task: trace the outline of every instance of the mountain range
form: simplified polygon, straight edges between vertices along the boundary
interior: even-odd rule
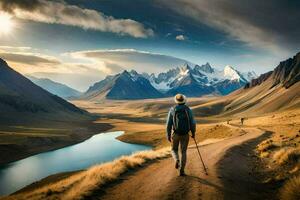
[[[119,74],[112,76],[108,76],[102,81],[96,83],[87,90],[87,92],[82,95],[81,98],[93,100],[101,98],[114,99],[118,100],[127,99],[134,99],[155,98],[159,98],[163,96],[160,92],[153,87],[149,81],[149,80],[140,75],[134,74],[133,72],[129,73],[126,69],[125,71]]]
[[[165,73],[161,73],[156,76],[153,74],[150,75],[149,79],[153,86],[159,90],[164,91],[167,96],[172,96],[178,93],[182,93],[188,96],[192,96],[194,97],[209,94],[216,94],[225,95],[241,87],[247,83],[252,79],[256,77],[255,72],[242,73],[230,66],[226,66],[223,71],[220,71],[211,67],[209,63],[204,64],[206,65],[195,65],[193,68],[187,64],[183,66],[172,69]]]
[[[157,98],[173,96],[178,93],[182,93],[190,97],[198,97],[204,95],[208,95],[212,94],[217,95],[225,95],[244,86],[250,81],[258,76],[254,72],[242,73],[230,66],[226,66],[223,71],[212,68],[208,62],[204,65],[196,65],[192,67],[188,64],[157,74],[139,73],[133,70],[129,72],[125,70],[125,71],[119,74],[107,76],[104,80],[96,83],[87,90],[81,97],[84,99],[104,99],[102,98],[122,100],[123,99],[138,99]]]
[[[284,110],[291,110],[294,108],[299,108],[300,104],[300,52],[293,57],[279,63],[279,65],[272,71],[263,74],[247,83],[244,87],[222,98],[218,98],[214,101],[209,103],[209,106],[205,105],[199,105],[193,111],[200,116],[208,110],[212,113],[230,117],[238,116],[243,117],[248,117],[267,114],[265,113],[276,112]]]
[[[65,99],[70,99],[75,98],[81,95],[82,93],[64,84],[59,83],[51,80],[47,78],[37,78],[32,76],[28,76],[26,77],[32,81],[32,82],[41,87],[49,92],[58,96]]]

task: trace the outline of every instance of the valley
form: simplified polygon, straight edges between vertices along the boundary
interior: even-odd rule
[[[100,124],[94,123],[95,116],[92,115],[57,96],[50,93],[36,85],[22,75],[10,68],[4,60],[0,59],[0,147],[0,164],[4,164],[21,159],[34,154],[59,148],[80,142],[90,137],[94,134],[105,131],[111,127],[109,124]]]
[[[124,198],[139,198],[135,192],[137,188],[145,188],[142,190],[149,191],[146,197],[150,199],[155,197],[166,198],[170,195],[174,198],[180,198],[187,191],[190,198],[196,198],[199,194],[205,198],[216,197],[220,199],[226,198],[238,198],[241,194],[245,198],[254,198],[263,199],[273,197],[272,191],[276,191],[280,189],[283,178],[287,180],[292,175],[275,167],[270,169],[265,163],[273,158],[272,153],[275,149],[260,150],[260,144],[272,140],[275,144],[283,134],[288,142],[284,146],[293,145],[296,140],[289,140],[295,137],[300,129],[300,109],[289,109],[284,111],[268,113],[247,118],[241,127],[240,117],[232,117],[229,126],[227,122],[228,116],[195,117],[199,122],[197,128],[197,140],[201,146],[201,150],[209,169],[209,177],[205,176],[202,171],[194,146],[191,142],[188,152],[191,159],[188,164],[187,169],[188,176],[182,180],[180,184],[175,187],[176,177],[175,171],[170,170],[172,162],[171,158],[155,161],[141,168],[125,173],[121,176],[121,181],[112,182],[95,188],[76,192],[76,196],[84,195],[86,199],[92,198],[113,199],[120,195]],[[114,127],[109,131],[123,130],[126,132],[117,138],[125,142],[152,145],[155,149],[160,150],[169,146],[165,135],[164,118],[166,114],[166,110],[172,103],[171,99],[161,99],[162,104],[166,104],[161,108],[154,107],[151,100],[140,100],[128,103],[123,102],[108,101],[104,103],[95,103],[80,101],[74,103],[82,108],[86,108],[90,113],[98,113],[100,117],[97,121],[103,123],[108,123]],[[68,180],[74,176],[62,174],[55,178],[45,179],[35,184],[40,187],[45,188],[51,187],[53,191],[60,191],[59,187],[48,186],[49,182],[57,185],[61,184],[61,179]],[[24,193],[18,193],[16,197],[30,195],[38,196],[43,195],[38,192],[35,185],[31,185],[29,190],[25,188]],[[209,105],[210,99],[191,99],[191,105],[198,104]],[[70,189],[55,193],[54,197],[65,198],[73,188],[70,184]],[[153,186],[159,185],[156,180],[164,181],[168,185],[174,185],[162,190]],[[244,160],[242,166],[230,164],[238,158]],[[105,114],[116,105],[119,109],[119,113]],[[164,179],[154,178],[160,176],[161,171],[169,171]],[[257,187],[258,193],[248,193],[249,188]],[[273,174],[280,173],[282,178],[277,180]],[[198,187],[186,187],[187,182]],[[139,184],[146,179],[147,185]],[[268,158],[264,156],[264,152],[269,152]],[[240,171],[238,177],[234,176],[236,171]],[[149,179],[148,174],[153,174],[153,179]],[[152,185],[152,190],[147,190],[147,186]],[[176,193],[172,193],[177,188],[182,188]],[[148,110],[148,113],[140,111],[144,109]],[[157,174],[150,172],[157,169]],[[13,195],[7,199],[15,199]],[[295,175],[300,171],[294,170]],[[155,121],[150,119],[158,117]],[[90,173],[88,168],[86,173]]]
[[[0,0],[0,200],[253,200],[300,200],[300,1],[181,0],[18,0]]]
[[[81,182],[77,184],[76,180],[81,177],[93,177],[96,169],[103,170],[106,165],[97,165],[86,170],[69,174],[62,174],[63,178],[57,175],[55,179],[47,178],[30,186],[30,189],[25,189],[4,199],[21,199],[30,196],[37,198],[52,198],[71,199],[75,196],[79,198],[93,198],[114,199],[118,193],[123,198],[139,198],[135,192],[138,186],[146,190],[148,185],[157,185],[157,178],[161,173],[154,174],[154,179],[148,179],[147,186],[138,184],[149,176],[149,170],[158,169],[169,171],[163,181],[171,187],[163,187],[163,194],[158,187],[151,193],[147,193],[147,198],[179,198],[188,192],[192,199],[199,195],[208,198],[213,196],[219,199],[225,198],[236,198],[242,195],[246,198],[256,198],[260,199],[273,198],[273,192],[277,191],[279,195],[286,196],[293,195],[296,191],[289,188],[297,188],[291,180],[299,174],[298,151],[299,147],[300,113],[299,106],[300,98],[298,77],[299,73],[300,53],[290,59],[282,62],[271,72],[267,75],[263,75],[253,80],[243,88],[222,97],[209,95],[196,98],[188,98],[188,104],[194,113],[197,124],[197,140],[200,145],[211,173],[208,179],[202,174],[194,145],[190,143],[188,156],[192,158],[187,167],[187,177],[183,179],[179,185],[175,186],[175,171],[170,171],[171,158],[167,157],[169,145],[165,135],[165,121],[168,110],[174,105],[173,98],[161,98],[129,100],[113,100],[105,97],[88,99],[81,98],[70,101],[77,108],[95,117],[93,123],[108,126],[106,131],[117,131],[121,130],[126,132],[117,138],[123,142],[151,145],[155,150],[145,154],[151,158],[143,157],[143,161],[150,164],[136,164],[135,158],[143,153],[131,156],[107,163],[107,167],[119,162],[126,166],[111,179],[92,179],[100,182],[99,187]],[[248,193],[249,188],[258,187],[263,189],[263,193]],[[243,166],[232,165],[237,158],[243,160]],[[187,183],[197,185],[194,189],[186,187]],[[239,176],[235,176],[235,171],[239,171]],[[141,169],[135,168],[139,166],[146,166]],[[110,194],[101,192],[106,189]],[[124,181],[119,182],[119,175]],[[179,189],[174,194],[174,187]],[[290,160],[289,155],[295,156]],[[244,123],[240,124],[243,117]],[[83,190],[77,189],[84,186]],[[160,161],[160,155],[164,158]]]

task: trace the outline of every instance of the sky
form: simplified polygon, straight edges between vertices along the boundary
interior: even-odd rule
[[[0,0],[0,57],[6,60],[14,69],[23,74],[49,78],[67,85],[84,92],[89,86],[110,74],[133,69],[139,72],[158,73],[181,65],[187,62],[200,65],[208,62],[214,67],[221,70],[228,64],[243,72],[254,71],[258,74],[269,71],[277,66],[279,62],[295,55],[300,49],[300,1],[294,0],[254,0],[250,1],[228,0],[85,0]]]

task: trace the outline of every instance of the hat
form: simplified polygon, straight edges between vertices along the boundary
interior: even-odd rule
[[[186,103],[186,99],[185,95],[181,94],[177,94],[174,98],[175,103],[180,104],[185,104]]]

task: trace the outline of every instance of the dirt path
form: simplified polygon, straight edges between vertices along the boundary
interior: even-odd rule
[[[174,168],[174,163],[171,157],[154,163],[144,168],[138,170],[133,173],[122,176],[119,181],[109,185],[94,193],[92,197],[88,197],[88,199],[99,199],[103,200],[107,199],[111,200],[116,199],[140,200],[166,199],[225,199],[241,199],[239,195],[239,190],[244,193],[247,187],[255,182],[247,182],[248,178],[248,173],[242,170],[250,170],[246,167],[240,168],[237,159],[243,159],[239,156],[246,154],[242,151],[231,152],[227,150],[233,147],[251,140],[254,146],[256,141],[265,136],[264,132],[258,129],[250,128],[245,128],[242,135],[214,143],[202,146],[201,149],[205,162],[209,169],[209,177],[204,174],[196,149],[191,140],[188,152],[188,161],[186,169],[187,176],[183,177],[179,177],[177,172]],[[240,188],[231,188],[231,186],[240,185],[233,180],[224,181],[220,174],[235,174],[235,170],[240,170],[239,173],[246,174]],[[233,162],[228,162],[229,157]],[[232,166],[231,163],[238,166],[236,167]],[[249,145],[245,145],[249,150]],[[241,177],[239,181],[243,179]]]

